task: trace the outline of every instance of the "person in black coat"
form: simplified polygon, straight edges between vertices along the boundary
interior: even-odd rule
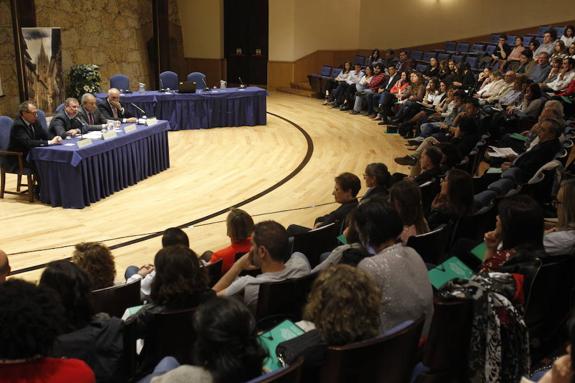
[[[67,98],[64,103],[64,110],[56,114],[52,119],[49,126],[49,133],[52,137],[59,136],[64,139],[67,137],[74,137],[81,134],[87,133],[88,129],[78,115],[80,107],[77,99],[73,98]]]
[[[387,198],[388,194],[388,189],[391,182],[391,176],[386,165],[382,163],[371,163],[365,168],[364,178],[367,188],[368,188],[361,201],[363,201],[369,198],[380,197]]]
[[[112,120],[124,122],[136,122],[137,120],[134,115],[125,109],[120,102],[120,94],[119,90],[115,88],[109,89],[107,98],[105,100],[98,103],[98,108],[104,117],[104,118],[108,120]]]
[[[81,98],[82,109],[79,112],[79,118],[88,126],[88,130],[92,131],[101,130],[107,124],[107,120],[97,106],[97,101],[95,96],[89,93],[85,93]]]
[[[26,101],[19,105],[19,116],[13,121],[8,151],[23,152],[24,166],[28,168],[34,169],[33,163],[27,163],[27,157],[30,150],[35,147],[40,147],[57,144],[61,142],[61,137],[49,138],[47,133],[42,127],[38,121],[37,116],[37,108],[31,101]],[[16,156],[5,156],[5,167],[10,171],[14,171],[18,169],[18,161]]]

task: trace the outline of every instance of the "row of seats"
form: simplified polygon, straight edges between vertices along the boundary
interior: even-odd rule
[[[160,89],[164,89],[177,90],[180,82],[178,74],[172,71],[165,71],[160,74]],[[130,88],[130,81],[127,75],[121,74],[111,76],[109,84],[110,88],[116,88],[122,91],[129,90]],[[191,72],[186,77],[186,81],[194,82],[205,87],[206,75],[200,72]]]

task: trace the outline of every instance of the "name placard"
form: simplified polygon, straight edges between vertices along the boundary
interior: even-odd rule
[[[92,144],[93,143],[91,139],[81,139],[83,140],[79,140],[77,143],[78,148],[83,148],[88,146]]]
[[[133,132],[137,130],[137,126],[135,124],[131,124],[124,127],[124,132],[127,134]]]
[[[151,126],[151,125],[155,125],[157,122],[157,118],[153,117],[152,118],[148,118],[146,122],[146,125]]]
[[[112,139],[113,138],[117,137],[117,132],[115,130],[111,130],[111,131],[104,132],[102,136],[104,140]]]

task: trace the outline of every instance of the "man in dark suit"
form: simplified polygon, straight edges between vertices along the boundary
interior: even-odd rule
[[[383,105],[391,101],[386,100],[390,98],[395,98],[395,96],[389,92],[398,80],[400,78],[400,74],[393,63],[387,68],[388,77],[382,81],[379,88],[377,93],[372,94],[372,102],[377,102],[378,107],[376,109],[378,113],[375,119],[379,120],[382,116],[380,112]]]
[[[103,101],[98,104],[98,108],[104,117],[108,120],[112,120],[131,123],[137,121],[133,114],[132,114],[123,107],[120,102],[120,94],[119,90],[115,88],[109,89],[107,98]]]
[[[104,128],[107,124],[107,120],[97,106],[97,101],[95,96],[89,93],[85,93],[81,98],[81,102],[82,106],[79,112],[79,118],[84,122],[87,127],[88,131],[98,131]]]
[[[78,118],[78,114],[80,107],[77,99],[73,98],[66,98],[64,105],[64,110],[54,116],[49,126],[49,132],[52,137],[59,136],[64,139],[69,136],[74,137],[81,134],[87,133],[88,131],[82,120]]]
[[[49,139],[48,135],[37,120],[37,108],[31,101],[26,101],[19,105],[19,116],[14,121],[12,127],[8,151],[23,152],[24,166],[30,169],[35,173],[35,167],[33,163],[27,161],[27,157],[30,150],[35,147],[41,147],[51,145],[60,144],[62,140],[59,136]],[[5,168],[9,171],[16,171],[18,168],[18,161],[16,156],[5,156]],[[39,179],[36,173],[36,179],[39,186]]]

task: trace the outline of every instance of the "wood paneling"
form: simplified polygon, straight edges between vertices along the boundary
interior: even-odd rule
[[[291,82],[293,81],[293,73],[294,63],[290,62],[278,62],[268,61],[268,89],[272,90],[281,87],[289,87]]]
[[[220,80],[225,79],[225,67],[223,59],[215,59],[193,58],[185,58],[186,66],[187,69],[185,73],[179,73],[180,81],[185,80],[187,74],[195,71],[204,73],[206,76],[206,81],[208,86],[213,87],[214,85],[219,87]]]

